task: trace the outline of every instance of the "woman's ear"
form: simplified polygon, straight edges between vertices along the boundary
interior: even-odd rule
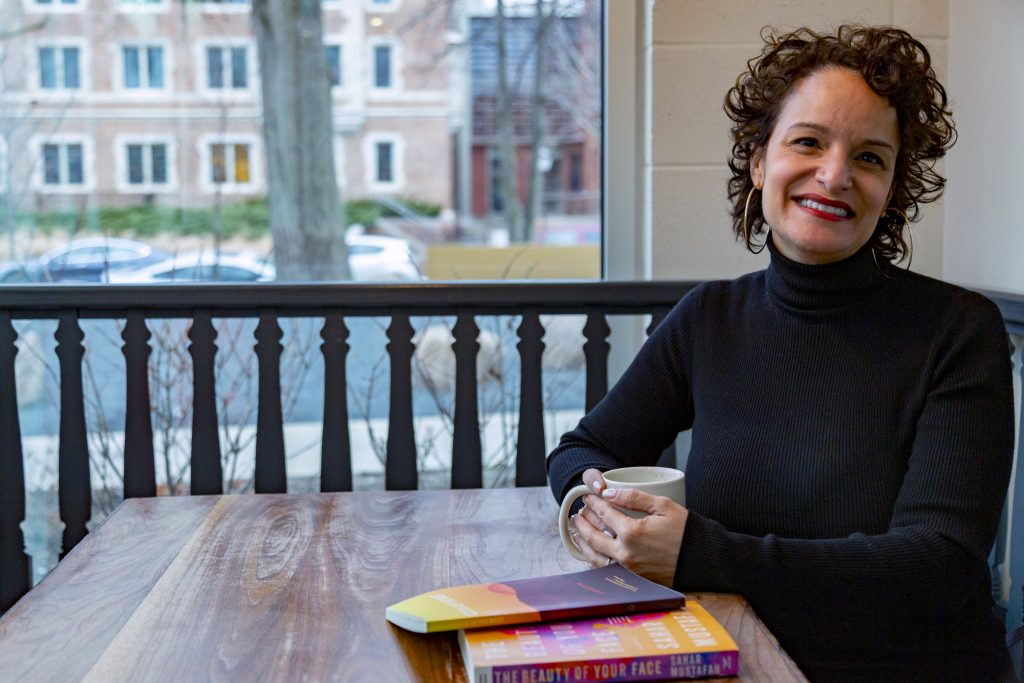
[[[763,187],[764,181],[763,156],[762,152],[760,148],[755,148],[751,156],[750,172],[750,176],[753,183],[754,187],[759,189]]]

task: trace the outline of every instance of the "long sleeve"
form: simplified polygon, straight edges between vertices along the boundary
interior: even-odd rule
[[[795,265],[774,253],[770,269],[727,283],[708,283],[683,301],[660,326],[619,383],[550,456],[549,475],[556,497],[586,468],[652,463],[680,429],[692,428],[692,445],[686,467],[688,520],[677,565],[676,588],[743,594],[807,674],[823,679],[986,680],[1007,662],[1000,624],[994,619],[987,559],[1008,485],[1014,438],[1012,381],[1007,340],[997,308],[977,294],[911,273],[877,271],[868,251],[845,262],[823,266]]]

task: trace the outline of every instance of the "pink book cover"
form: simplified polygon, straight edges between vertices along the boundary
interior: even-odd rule
[[[735,676],[739,673],[739,651],[732,637],[698,602],[690,601],[687,606],[678,610],[569,621],[460,631],[460,647],[469,678],[474,683],[533,683],[549,682],[568,683],[653,681]]]

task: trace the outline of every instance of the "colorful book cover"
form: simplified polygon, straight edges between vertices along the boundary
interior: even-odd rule
[[[449,587],[424,593],[390,606],[386,610],[386,618],[397,626],[421,633],[616,614],[673,609],[685,604],[685,595],[645,579],[616,564],[605,567],[567,574],[510,581]]]
[[[699,603],[692,601],[681,609],[665,612],[643,613],[573,621],[466,630],[460,632],[459,641],[469,680],[473,683],[566,683],[651,681],[736,676],[739,671],[739,653],[736,644],[727,632]]]

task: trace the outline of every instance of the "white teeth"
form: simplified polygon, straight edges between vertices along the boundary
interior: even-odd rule
[[[808,199],[802,199],[797,202],[802,206],[841,217],[849,216],[850,212],[843,208],[830,206]]]

